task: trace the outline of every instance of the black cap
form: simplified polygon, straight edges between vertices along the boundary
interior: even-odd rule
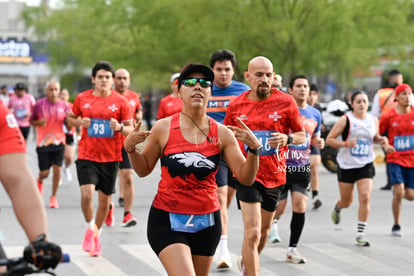
[[[27,88],[25,84],[23,83],[17,83],[15,86],[14,90],[27,90]]]
[[[201,73],[205,75],[206,79],[207,80],[211,81],[213,84],[214,78],[214,74],[212,70],[209,67],[199,63],[192,63],[190,64],[189,64],[182,70],[178,79],[178,88],[180,88],[182,81],[188,78],[188,76],[194,73]]]

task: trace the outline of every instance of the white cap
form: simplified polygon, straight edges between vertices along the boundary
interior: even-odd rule
[[[329,113],[335,112],[337,111],[344,112],[344,113],[349,109],[347,104],[344,102],[338,99],[337,99],[328,103],[326,107],[326,111]]]
[[[172,83],[177,79],[179,78],[180,74],[179,73],[175,73],[171,76],[170,81],[170,83]]]
[[[274,78],[280,81],[284,80],[283,79],[281,75],[277,74],[276,73]]]

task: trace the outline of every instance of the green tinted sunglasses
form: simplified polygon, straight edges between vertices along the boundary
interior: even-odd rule
[[[202,87],[207,87],[211,86],[212,82],[204,79],[202,78],[189,78],[191,79],[186,79],[182,81],[182,84],[185,86],[190,87],[195,86],[198,81]]]

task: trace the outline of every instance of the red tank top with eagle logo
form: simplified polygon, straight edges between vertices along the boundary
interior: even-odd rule
[[[217,122],[209,118],[210,127],[208,137],[203,143],[197,144],[189,143],[183,136],[179,124],[179,113],[172,116],[168,141],[160,159],[161,161],[161,181],[160,179],[158,190],[153,202],[153,206],[164,211],[183,214],[192,214],[196,215],[214,212],[220,209],[219,203],[216,191],[217,187],[215,177],[220,159],[220,154]]]

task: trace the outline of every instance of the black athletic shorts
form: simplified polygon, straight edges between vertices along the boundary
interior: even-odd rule
[[[287,198],[289,190],[292,192],[299,192],[305,195],[307,195],[307,188],[309,187],[311,174],[310,171],[310,167],[308,164],[307,166],[303,166],[301,170],[293,172],[287,172],[286,175],[286,183],[283,187],[283,189],[281,193],[280,200],[283,200]]]
[[[74,144],[74,134],[66,134],[66,145],[69,145],[70,146]]]
[[[37,147],[36,150],[38,157],[38,166],[40,171],[44,171],[50,169],[51,165],[56,165],[60,167],[62,166],[64,155],[64,144],[61,144],[57,145],[52,145],[40,147]]]
[[[190,247],[192,255],[207,256],[214,256],[218,244],[221,236],[221,226],[220,211],[216,211],[214,214],[215,225],[195,233],[179,232],[171,230],[171,226],[169,218],[169,213],[151,206],[148,219],[147,232],[147,237],[150,245],[154,252],[158,255],[163,249],[172,244],[181,243],[188,245]]]
[[[225,160],[220,160],[220,161],[217,173],[216,174],[216,182],[218,187],[222,187],[227,185],[235,189],[236,189],[236,180],[228,166],[224,161]]]
[[[26,141],[29,135],[30,130],[30,126],[26,127],[19,127],[23,136]]]
[[[310,148],[310,154],[313,155],[320,155],[321,153],[320,149],[318,147],[314,146],[311,145]]]
[[[120,163],[120,169],[132,169],[132,167],[129,159],[128,154],[125,150],[123,146],[122,148],[122,161]]]
[[[348,183],[355,183],[357,180],[365,178],[372,178],[375,176],[376,172],[375,173],[375,168],[372,162],[361,168],[351,169],[342,169],[338,167],[337,175],[338,177],[338,181]]]
[[[79,183],[80,186],[84,185],[91,184],[95,185],[95,190],[101,190],[104,194],[109,195],[115,192],[115,187],[116,179],[119,167],[119,162],[110,162],[100,163],[88,160],[77,159],[75,163],[76,163],[77,174]]]
[[[248,186],[238,183],[237,182],[237,186],[236,197],[238,201],[249,202],[261,202],[261,208],[267,211],[271,212],[275,211],[278,203],[283,186],[284,185],[273,188],[267,188],[259,182],[255,181],[252,186]],[[239,208],[240,210],[240,205]]]

